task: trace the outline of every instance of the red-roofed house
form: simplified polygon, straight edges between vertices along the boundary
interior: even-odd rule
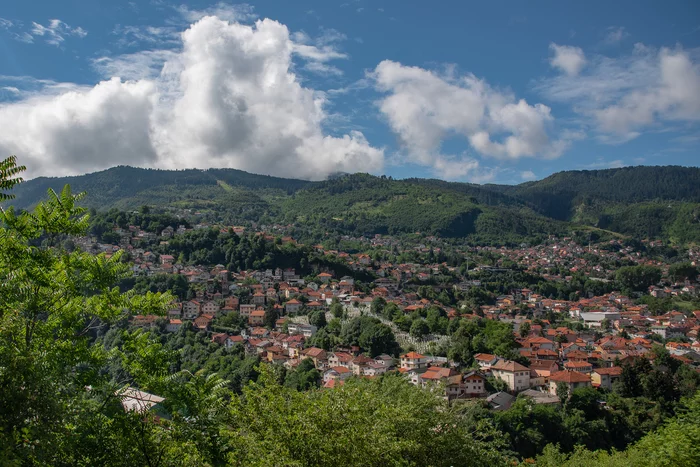
[[[560,382],[568,386],[569,394],[576,389],[583,387],[591,387],[591,377],[585,374],[571,370],[564,370],[551,374],[549,380],[549,390],[550,394],[557,395],[557,387]]]
[[[612,390],[613,383],[621,378],[622,371],[622,367],[608,367],[606,368],[598,368],[594,370],[591,374],[592,384],[595,387],[601,387],[610,390]]]
[[[402,369],[410,370],[424,368],[427,366],[427,359],[422,355],[416,352],[410,352],[400,356],[400,365]]]

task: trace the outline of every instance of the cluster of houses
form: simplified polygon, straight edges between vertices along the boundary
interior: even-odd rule
[[[197,328],[210,334],[212,341],[228,347],[239,344],[267,361],[294,368],[302,359],[311,358],[321,373],[326,388],[341,384],[351,376],[373,377],[387,371],[400,370],[414,385],[444,388],[446,398],[487,397],[494,408],[507,408],[509,397],[522,392],[542,403],[557,403],[557,389],[564,383],[570,390],[589,386],[609,389],[620,376],[622,363],[648,355],[654,340],[664,342],[673,357],[695,367],[700,366],[700,311],[689,313],[674,311],[653,317],[645,305],[635,304],[632,298],[616,293],[584,297],[572,301],[547,298],[524,287],[499,296],[495,303],[470,312],[422,298],[406,287],[407,282],[431,284],[430,278],[447,273],[457,278],[452,286],[456,291],[465,292],[484,285],[474,276],[460,274],[459,268],[445,264],[393,263],[362,253],[353,254],[327,249],[320,245],[314,247],[319,254],[334,256],[354,271],[369,272],[377,278],[364,293],[356,286],[352,276],[337,277],[332,270],[319,270],[312,281],[305,280],[293,268],[228,272],[222,264],[213,267],[180,265],[172,255],[152,253],[147,247],[187,231],[184,227],[166,229],[158,235],[131,226],[117,231],[121,239],[118,245],[104,245],[85,237],[77,242],[83,249],[111,254],[120,249],[129,251],[135,274],[176,274],[184,276],[189,284],[199,284],[195,299],[174,303],[168,311],[166,331],[177,332],[188,320]],[[449,319],[482,317],[512,323],[520,346],[520,354],[530,362],[527,366],[493,355],[477,354],[478,370],[460,371],[444,359],[409,352],[396,360],[388,356],[366,357],[357,348],[341,349],[331,352],[304,345],[318,330],[312,325],[293,322],[286,317],[313,310],[327,311],[333,300],[367,310],[376,296],[391,301],[407,314],[435,305],[445,308]],[[666,267],[615,241],[606,248],[578,245],[570,239],[560,239],[532,247],[525,245],[516,248],[464,247],[464,255],[489,255],[500,258],[495,264],[477,266],[476,271],[506,269],[506,260],[553,281],[568,281],[576,272],[603,281],[614,273],[603,265],[624,261]],[[698,284],[686,282],[649,287],[649,294],[660,298],[677,295],[698,296]],[[215,318],[235,311],[247,321],[249,327],[238,335],[217,332]],[[581,324],[578,331],[550,326],[546,318],[553,311]],[[392,237],[362,238],[372,249],[394,249],[400,246]],[[489,377],[503,380],[508,393],[487,394],[486,382]],[[155,326],[155,316],[133,316],[132,323],[138,326]],[[273,327],[266,320],[266,309],[275,308],[278,319]],[[425,244],[411,247],[421,252],[439,251],[439,247]],[[520,337],[520,328],[527,323],[529,330],[525,337]],[[425,243],[439,243],[439,239],[427,237]],[[680,342],[665,342],[677,337]]]

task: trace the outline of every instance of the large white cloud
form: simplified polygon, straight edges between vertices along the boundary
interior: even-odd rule
[[[32,175],[45,174],[56,175],[80,172],[122,164],[175,168],[194,167],[230,167],[274,175],[320,179],[335,171],[376,171],[381,169],[384,157],[383,150],[371,146],[362,134],[356,131],[337,137],[323,134],[322,125],[327,116],[324,110],[324,94],[302,86],[293,71],[292,54],[301,53],[309,60],[330,60],[333,49],[314,50],[314,45],[294,43],[285,25],[268,19],[249,25],[224,21],[216,17],[204,17],[182,34],[182,50],[102,59],[97,64],[110,73],[126,72],[131,81],[112,78],[93,87],[72,86],[68,92],[36,95],[23,101],[0,104],[0,153],[16,153],[28,165]],[[153,77],[153,70],[162,63],[162,71]]]
[[[377,89],[387,94],[379,103],[380,110],[405,147],[411,162],[433,167],[443,175],[446,169],[460,174],[478,167],[478,162],[468,156],[450,156],[442,154],[442,144],[448,137],[459,136],[467,139],[475,153],[500,159],[518,159],[524,157],[558,157],[568,145],[568,141],[562,140],[552,141],[548,134],[548,128],[553,121],[549,107],[542,104],[531,105],[522,99],[518,100],[512,94],[495,90],[484,81],[471,74],[457,76],[452,70],[442,75],[424,68],[405,66],[396,62],[386,60],[380,63],[373,72]],[[460,161],[464,168],[461,172],[458,168]]]
[[[639,135],[642,131],[655,127],[662,127],[673,122],[697,122],[700,118],[700,50],[667,49],[658,49],[636,44],[632,53],[613,58],[600,55],[593,56],[585,70],[578,74],[564,74],[538,82],[535,88],[551,99],[572,105],[575,111],[590,120],[600,134],[603,141],[612,142],[626,141]]]

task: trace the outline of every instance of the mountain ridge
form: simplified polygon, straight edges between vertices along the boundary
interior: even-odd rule
[[[86,206],[98,209],[133,209],[144,204],[181,209],[186,208],[223,215],[225,221],[254,221],[298,223],[341,233],[371,234],[378,233],[433,233],[450,237],[496,238],[500,235],[514,241],[520,238],[558,234],[583,226],[603,229],[638,238],[665,238],[677,243],[700,242],[700,168],[675,166],[645,166],[598,170],[562,171],[540,180],[515,185],[477,184],[418,178],[394,179],[390,177],[365,174],[337,174],[326,181],[311,181],[254,174],[235,169],[190,169],[180,170],[144,169],[127,166],[118,166],[102,171],[73,177],[40,177],[25,182],[15,189],[16,199],[11,203],[19,208],[29,208],[45,197],[47,188],[58,190],[68,182],[75,192],[87,191]]]

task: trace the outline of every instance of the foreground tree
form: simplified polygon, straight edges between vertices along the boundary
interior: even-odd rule
[[[128,266],[120,261],[120,252],[109,258],[102,254],[96,256],[78,251],[68,252],[63,248],[62,239],[68,235],[84,235],[88,227],[88,214],[76,204],[83,196],[72,194],[67,185],[60,194],[49,189],[47,201],[39,204],[32,212],[15,213],[13,207],[0,211],[0,408],[0,457],[8,461],[26,464],[55,465],[61,463],[61,459],[74,459],[77,448],[73,443],[81,419],[90,419],[84,412],[92,405],[88,401],[102,390],[113,397],[99,371],[107,355],[100,346],[90,346],[90,335],[101,325],[122,318],[126,310],[144,313],[158,313],[163,311],[171,296],[148,293],[139,297],[133,292],[121,293],[115,285],[129,274]],[[23,170],[13,157],[0,162],[0,199],[11,199],[11,194],[4,192],[22,181],[17,175]],[[108,405],[103,398],[102,407]]]

